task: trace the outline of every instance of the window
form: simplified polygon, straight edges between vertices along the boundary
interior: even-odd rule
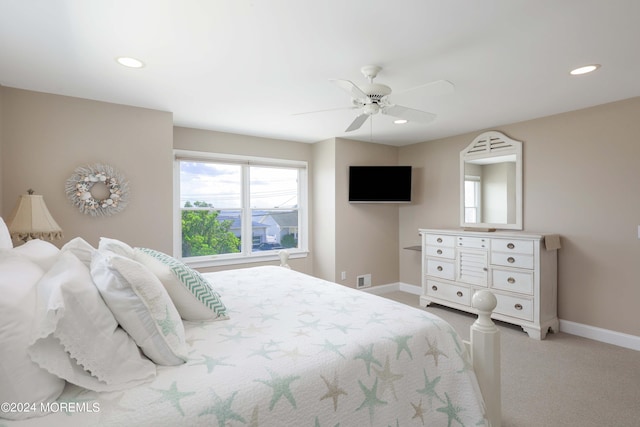
[[[473,176],[465,175],[464,201],[465,223],[479,223],[480,203],[481,198],[480,187],[481,180],[479,176]]]
[[[307,252],[306,235],[307,166],[306,162],[176,151],[176,201],[177,209],[175,253],[180,255],[183,260],[203,265],[258,261],[274,257],[280,249],[287,249],[293,254]]]

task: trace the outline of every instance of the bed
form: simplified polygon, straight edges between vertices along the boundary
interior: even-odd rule
[[[472,328],[474,369],[469,352],[469,343],[464,343],[448,323],[422,310],[297,272],[284,266],[262,266],[197,275],[215,291],[218,307],[213,319],[193,320],[198,315],[184,314],[184,301],[167,287],[164,296],[174,301],[183,326],[170,325],[173,354],[152,353],[148,343],[136,343],[137,354],[110,367],[115,370],[135,359],[130,377],[114,378],[98,370],[78,361],[94,350],[93,359],[109,349],[90,349],[96,343],[70,344],[63,349],[49,350],[83,331],[72,328],[71,337],[50,340],[51,316],[33,314],[35,324],[46,317],[49,328],[43,334],[39,325],[26,330],[28,363],[52,376],[60,390],[35,402],[22,397],[4,404],[0,413],[0,426],[210,426],[464,426],[499,425],[499,375],[496,371],[496,331],[488,316],[491,302],[484,304],[485,317]],[[162,271],[134,266],[141,250],[109,239],[97,249],[75,239],[71,249],[66,245],[60,250],[49,248],[33,263],[46,266],[35,280],[36,310],[42,309],[42,283],[47,281],[47,268],[68,279],[71,270],[82,270],[81,278],[90,277],[119,323],[114,330],[129,337],[138,333],[129,320],[114,315],[120,309],[97,283],[103,279],[95,271],[101,255],[122,261],[129,256],[128,268],[138,268],[135,274],[128,272],[123,276],[152,272],[161,280]],[[18,248],[1,250],[0,261],[0,287],[7,287],[7,260],[14,264],[30,250],[16,256]],[[163,330],[170,313],[158,313],[156,329]],[[66,355],[72,362],[55,365],[49,359]],[[4,381],[14,381],[3,359]],[[170,264],[179,262],[165,255],[154,253]],[[6,389],[0,392],[0,400],[10,397]],[[0,338],[6,340],[7,330],[0,327]],[[68,303],[65,314],[55,318],[72,316]],[[120,356],[116,353],[108,356],[111,363]],[[63,320],[57,320],[57,328],[64,327]],[[91,272],[88,277],[80,265]]]

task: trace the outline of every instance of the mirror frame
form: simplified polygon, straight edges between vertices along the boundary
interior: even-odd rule
[[[498,131],[489,131],[481,134],[472,141],[470,145],[460,152],[460,225],[465,228],[523,230],[523,191],[522,142],[510,138]],[[514,154],[516,158],[515,183],[515,204],[516,210],[515,219],[515,223],[465,223],[464,194],[465,170],[465,161],[472,160],[488,159],[494,157],[510,156]]]

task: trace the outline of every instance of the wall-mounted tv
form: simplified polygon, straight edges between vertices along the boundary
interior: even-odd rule
[[[407,203],[411,202],[411,184],[412,170],[411,166],[349,166],[349,202],[354,203]]]

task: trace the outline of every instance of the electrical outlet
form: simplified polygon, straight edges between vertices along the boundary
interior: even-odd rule
[[[343,271],[341,273],[341,280],[346,280],[346,273],[347,272]]]
[[[371,286],[371,274],[364,274],[366,275],[361,275],[357,276],[357,287],[358,289],[362,288],[366,288]]]

